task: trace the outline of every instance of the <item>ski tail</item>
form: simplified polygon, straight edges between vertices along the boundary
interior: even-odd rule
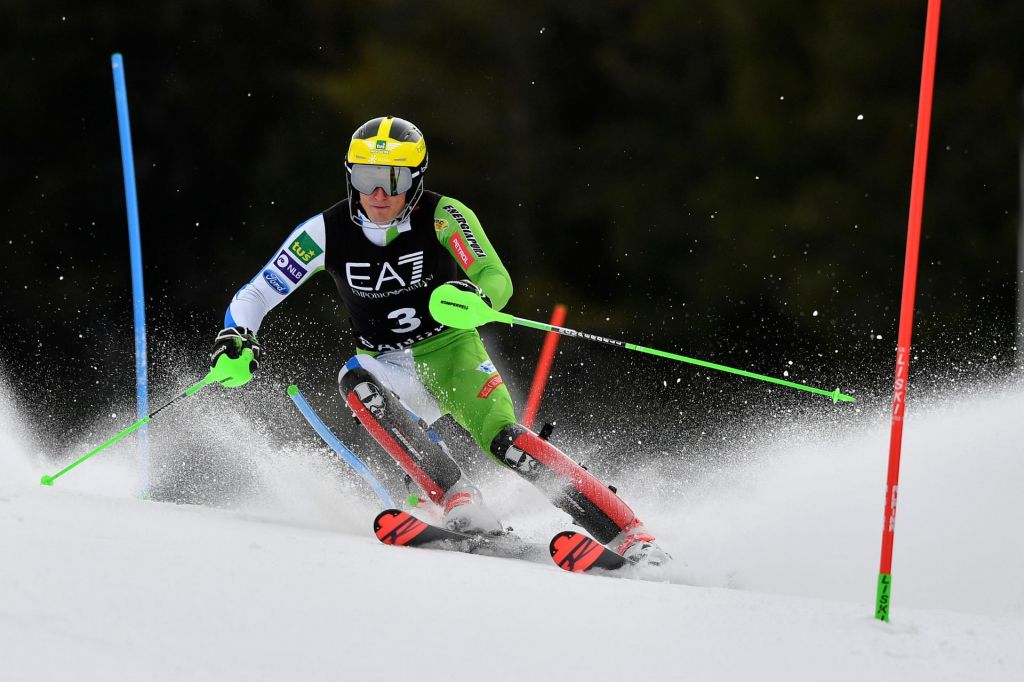
[[[552,538],[549,548],[552,559],[561,569],[572,572],[585,572],[594,569],[614,570],[623,567],[627,562],[621,556],[610,550],[583,534],[572,531],[563,531]]]

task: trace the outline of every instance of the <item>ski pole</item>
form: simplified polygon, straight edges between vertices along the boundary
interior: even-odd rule
[[[461,290],[449,284],[443,284],[432,291],[429,307],[431,314],[438,323],[454,328],[465,329],[474,328],[490,322],[500,322],[554,332],[562,335],[595,341],[644,353],[767,382],[830,397],[834,402],[855,402],[854,397],[841,393],[837,386],[834,392],[722,365],[621,341],[517,317],[494,310],[474,292]]]
[[[148,415],[123,430],[96,448],[55,474],[41,476],[40,485],[53,486],[54,481],[87,460],[141,427],[147,423],[161,411],[187,397],[191,396],[210,383],[222,382],[231,378],[227,376],[223,368],[212,368],[202,380],[193,385],[177,396]],[[244,359],[248,353],[248,360],[252,359],[252,350],[244,349],[241,354]]]

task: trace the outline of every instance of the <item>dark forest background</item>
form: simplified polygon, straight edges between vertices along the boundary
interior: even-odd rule
[[[431,157],[427,188],[457,197],[475,209],[518,287],[508,312],[545,320],[556,301],[569,306],[566,326],[831,389],[838,385],[869,407],[889,402],[907,221],[926,3],[922,1],[652,0],[645,2],[261,2],[242,0],[129,3],[1,0],[0,5],[0,180],[4,270],[0,283],[0,368],[24,409],[58,444],[87,427],[116,432],[128,417],[96,421],[133,405],[134,373],[128,246],[110,55],[125,56],[141,215],[155,405],[200,377],[229,297],[262,266],[292,227],[344,197],[343,156],[352,129],[373,116],[394,113],[424,130]],[[1024,3],[945,3],[940,35],[912,370],[917,387],[1009,372],[1014,354]],[[683,441],[742,420],[752,411],[835,410],[827,400],[564,338],[543,417],[573,424],[580,434],[615,431]],[[325,276],[272,313],[261,332],[267,357],[262,378],[239,392],[280,391],[288,381],[300,381],[323,411],[342,412],[333,394],[333,377],[351,350],[345,317]],[[505,328],[486,331],[494,354],[516,397],[524,397],[542,338],[536,331]]]

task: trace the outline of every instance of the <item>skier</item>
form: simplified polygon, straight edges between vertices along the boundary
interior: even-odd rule
[[[210,364],[238,362],[244,348],[253,351],[253,361],[241,373],[248,377],[258,366],[261,353],[256,334],[266,313],[322,269],[331,275],[350,316],[357,350],[339,371],[340,395],[367,430],[432,501],[444,509],[443,524],[463,533],[497,534],[503,527],[430,424],[449,412],[493,459],[532,483],[594,537],[633,563],[659,566],[670,559],[632,511],[612,490],[546,440],[517,423],[510,395],[475,329],[463,330],[440,326],[428,313],[429,294],[444,282],[475,293],[497,310],[504,307],[512,295],[512,281],[472,210],[457,200],[423,189],[428,157],[424,136],[411,122],[387,115],[367,121],[353,133],[345,162],[347,198],[298,226],[256,276],[239,290],[226,309],[225,327],[216,337]]]

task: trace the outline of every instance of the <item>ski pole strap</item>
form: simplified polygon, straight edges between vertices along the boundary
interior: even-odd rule
[[[603,343],[682,362],[698,365],[713,370],[726,372],[830,397],[834,402],[855,402],[854,397],[841,393],[838,387],[833,392],[793,382],[691,358],[634,344],[517,317],[493,310],[477,295],[445,284],[438,287],[432,292],[429,305],[432,316],[440,323],[454,328],[465,329],[477,327],[490,322],[499,322],[513,324]]]
[[[306,420],[323,440],[371,486],[377,496],[387,509],[396,506],[387,490],[366,465],[334,435],[304,398],[296,385],[292,384],[287,388],[288,394]]]

